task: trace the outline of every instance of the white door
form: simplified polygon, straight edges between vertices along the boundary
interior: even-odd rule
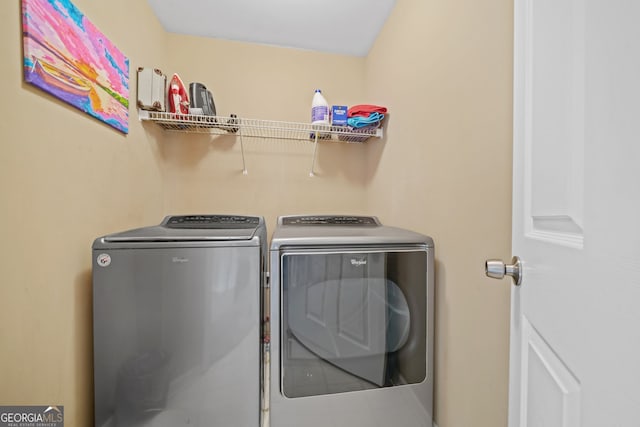
[[[512,252],[523,260],[523,284],[512,288],[509,427],[640,427],[640,0],[515,0],[514,142],[513,233]]]

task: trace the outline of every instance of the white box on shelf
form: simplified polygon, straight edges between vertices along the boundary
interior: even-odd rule
[[[142,110],[161,111],[165,111],[166,85],[166,77],[159,69],[140,67],[137,71],[137,107]]]

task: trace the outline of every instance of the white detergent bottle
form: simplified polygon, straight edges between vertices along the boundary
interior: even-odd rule
[[[322,94],[320,89],[316,89],[314,94],[312,102],[312,124],[329,124],[329,107],[328,103]]]
[[[311,116],[313,128],[318,131],[317,136],[319,138],[326,138],[330,136],[330,133],[321,132],[329,129],[329,107],[328,103],[322,94],[320,89],[316,89],[312,101],[312,112]],[[317,137],[312,133],[311,137]]]

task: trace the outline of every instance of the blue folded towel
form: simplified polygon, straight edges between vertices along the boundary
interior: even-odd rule
[[[354,128],[360,128],[372,125],[378,123],[384,119],[384,114],[376,112],[372,112],[368,117],[360,116],[355,116],[347,119],[347,124]]]

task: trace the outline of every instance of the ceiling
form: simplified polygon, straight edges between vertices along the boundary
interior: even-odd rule
[[[395,4],[395,0],[324,0],[320,1],[300,0],[147,0],[167,32],[262,44],[357,56],[366,56]]]

